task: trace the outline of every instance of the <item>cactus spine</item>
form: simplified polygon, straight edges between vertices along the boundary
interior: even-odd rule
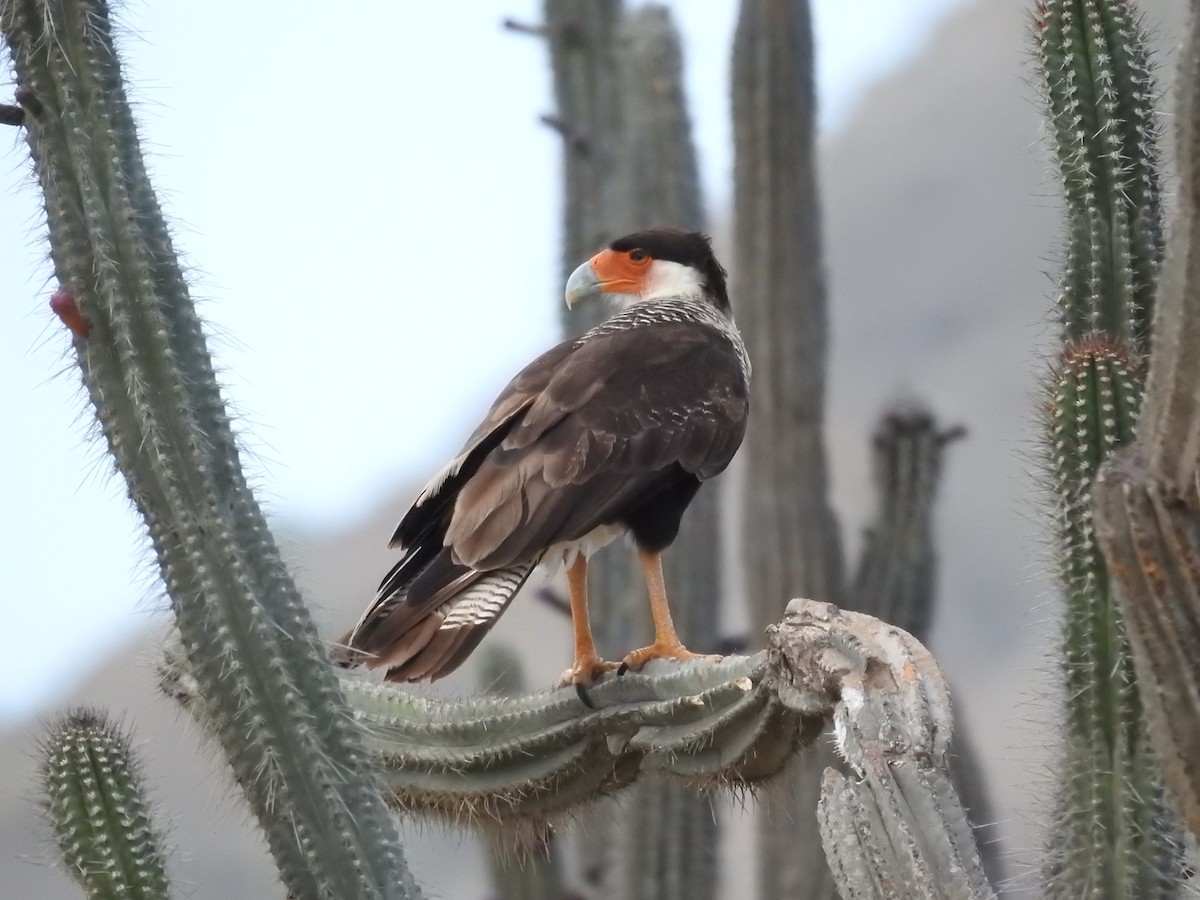
[[[206,343],[143,163],[136,130],[125,96],[107,8],[101,0],[13,0],[0,7],[4,35],[26,96],[26,134],[45,202],[55,274],[84,325],[72,328],[77,361],[113,457],[148,528],[195,677],[208,698],[212,729],[266,835],[286,886],[297,897],[412,897],[418,894],[400,853],[396,826],[380,799],[357,733],[326,664],[312,623],[241,472],[235,440],[212,370]]]
[[[170,884],[166,872],[163,832],[152,823],[139,763],[132,752],[129,737],[94,710],[74,710],[50,728],[42,744],[41,777],[46,812],[68,871],[83,888],[89,900],[167,900]]]
[[[1107,0],[1045,1],[1036,7],[1035,28],[1048,116],[1065,199],[1064,265],[1057,302],[1062,344],[1047,389],[1046,460],[1053,503],[1059,571],[1065,597],[1062,670],[1067,699],[1063,728],[1062,769],[1046,868],[1047,897],[1173,896],[1177,889],[1170,875],[1175,851],[1142,719],[1142,707],[1114,587],[1096,542],[1089,501],[1091,484],[1101,463],[1117,448],[1132,441],[1142,393],[1142,370],[1162,246],[1152,83],[1143,36],[1130,3]]]

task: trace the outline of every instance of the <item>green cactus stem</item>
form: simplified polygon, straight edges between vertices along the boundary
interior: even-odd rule
[[[1035,39],[1042,71],[1045,102],[1066,208],[1063,269],[1058,304],[1064,340],[1076,340],[1100,332],[1141,352],[1148,332],[1162,247],[1158,152],[1158,127],[1153,106],[1157,93],[1148,59],[1145,36],[1135,4],[1124,0],[1038,0],[1035,13]]]
[[[1101,464],[1115,449],[1132,441],[1142,393],[1142,373],[1162,246],[1153,83],[1135,5],[1115,0],[1044,0],[1035,7],[1035,32],[1047,109],[1065,200],[1064,264],[1057,303],[1063,345],[1048,384],[1044,451],[1054,515],[1057,564],[1066,602],[1063,626],[1063,675],[1065,694],[1061,774],[1045,866],[1048,897],[1171,896],[1177,891],[1171,873],[1176,851],[1143,721],[1142,705],[1116,591],[1096,541],[1090,503],[1091,485]]]
[[[152,822],[139,762],[132,751],[130,739],[98,710],[82,709],[73,711],[50,727],[41,745],[41,773],[44,806],[62,856],[66,871],[80,884],[89,900],[165,900],[170,894],[165,862],[164,832]]]
[[[101,0],[10,0],[0,7],[0,24],[26,99],[26,136],[44,198],[55,274],[74,310],[71,327],[76,358],[109,448],[148,529],[195,677],[208,700],[209,724],[267,837],[285,884],[295,897],[414,897],[418,894],[399,848],[397,828],[379,794],[368,759],[319,645],[314,627],[241,471],[235,438],[215,379],[206,343],[145,168],[124,88],[107,8]]]
[[[1052,896],[1079,896],[1080,885],[1095,884],[1100,896],[1171,896],[1175,891],[1164,872],[1169,872],[1176,852],[1165,818],[1156,762],[1146,740],[1140,694],[1132,666],[1125,624],[1118,611],[1116,593],[1095,536],[1090,504],[1090,488],[1100,465],[1114,448],[1132,441],[1143,385],[1136,362],[1124,348],[1093,339],[1067,345],[1048,409],[1058,536],[1062,554],[1060,564],[1067,608],[1063,623],[1063,680],[1069,703],[1065,711],[1062,774],[1048,865]]]
[[[1151,734],[1177,811],[1194,836],[1200,834],[1200,656],[1200,494],[1200,407],[1195,386],[1200,383],[1200,274],[1196,244],[1200,226],[1200,18],[1194,17],[1181,64],[1176,128],[1180,177],[1179,200],[1160,288],[1144,406],[1136,445],[1115,454],[1102,470],[1094,488],[1096,531],[1114,579],[1119,583],[1121,608],[1131,642],[1137,679],[1142,686]]]
[[[644,772],[672,774],[697,788],[761,781],[783,770],[796,749],[813,740],[829,709],[810,697],[807,706],[780,704],[768,682],[765,656],[754,657],[731,657],[719,664],[654,662],[641,673],[605,677],[589,690],[590,709],[572,687],[505,697],[485,696],[456,701],[437,700],[341,672],[342,690],[368,735],[368,747],[382,769],[384,788],[392,804],[403,811],[428,815],[495,833],[499,825],[506,840],[526,844],[543,840],[546,825],[572,813],[575,808],[632,784]],[[208,720],[204,698],[180,653],[169,649],[162,673],[163,689],[183,702],[201,722]]]

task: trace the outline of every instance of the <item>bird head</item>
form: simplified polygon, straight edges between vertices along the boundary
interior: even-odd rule
[[[631,234],[614,241],[574,271],[568,280],[565,291],[567,306],[571,307],[586,299],[598,296],[608,297],[621,306],[639,302],[672,298],[686,298],[710,303],[728,316],[731,312],[726,287],[726,273],[713,254],[709,237],[699,233],[667,228],[657,228]]]

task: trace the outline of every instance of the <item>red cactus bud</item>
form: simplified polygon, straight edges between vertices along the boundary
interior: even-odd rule
[[[63,323],[79,338],[86,338],[90,332],[90,324],[80,310],[75,295],[67,290],[60,289],[52,294],[50,301],[50,307]]]

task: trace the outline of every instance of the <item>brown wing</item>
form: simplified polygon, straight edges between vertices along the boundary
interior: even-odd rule
[[[525,367],[502,391],[483,420],[468,439],[459,454],[438,473],[420,493],[397,527],[390,541],[389,547],[411,550],[426,542],[434,552],[441,549],[442,540],[452,507],[461,488],[475,473],[480,463],[507,436],[518,420],[547,386],[561,363],[575,351],[575,340],[567,340],[546,351]]]
[[[681,471],[704,481],[726,468],[744,436],[748,407],[747,384],[734,347],[718,330],[695,323],[664,323],[611,332],[591,339],[558,359],[556,367],[535,398],[526,393],[503,434],[459,489],[443,541],[458,562],[480,569],[500,568],[542,553],[549,545],[582,537],[600,525],[620,522]]]
[[[396,530],[392,544],[404,547],[405,554],[383,581],[375,599],[334,655],[341,663],[388,667],[388,678],[406,680],[441,677],[458,665],[493,624],[549,545],[582,537],[598,525],[621,522],[634,510],[677,485],[681,474],[695,483],[723,471],[741,442],[748,410],[747,387],[735,350],[719,332],[701,325],[673,323],[612,332],[581,344],[566,341],[536,359],[510,383],[460,453],[425,487]]]

